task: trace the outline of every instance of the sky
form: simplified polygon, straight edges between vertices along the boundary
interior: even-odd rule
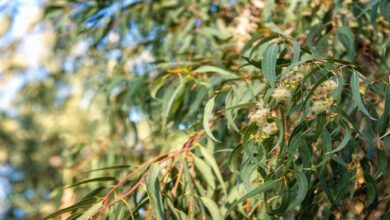
[[[1,48],[16,39],[21,39],[21,43],[17,45],[20,56],[19,59],[27,64],[27,70],[18,74],[5,74],[0,66],[0,112],[5,112],[12,116],[16,111],[12,106],[12,101],[16,96],[23,85],[34,80],[44,79],[47,75],[41,66],[43,59],[50,59],[45,55],[47,50],[49,50],[46,39],[49,30],[41,25],[31,30],[32,24],[40,18],[43,0],[0,0],[0,21],[5,15],[5,11],[12,14],[13,20],[10,30],[4,35],[0,37],[0,65],[10,57],[1,57]],[[7,209],[5,205],[6,197],[12,187],[9,183],[8,179],[13,177],[14,172],[12,167],[0,166],[0,219],[2,219],[1,212]],[[133,121],[140,121],[144,117],[134,108],[129,114],[129,119]],[[138,59],[133,60],[129,60],[129,65],[136,65],[140,63],[145,59],[151,59],[147,53],[143,53]],[[76,48],[81,55],[85,49],[85,43]],[[135,0],[124,0],[123,4],[130,4]]]
[[[28,69],[25,73],[13,76],[6,76],[4,72],[0,72],[0,112],[4,111],[13,113],[11,104],[12,100],[24,84],[30,80],[38,79],[42,77],[42,74],[39,70],[40,56],[37,55],[45,52],[45,46],[42,37],[42,31],[37,30],[32,32],[29,31],[29,27],[34,20],[39,17],[42,0],[0,0],[0,20],[3,18],[5,13],[1,9],[11,12],[15,19],[12,24],[11,28],[4,36],[0,38],[0,53],[2,47],[14,39],[22,39],[22,43],[18,47],[22,59],[27,63]],[[0,166],[0,219],[2,219],[2,213],[6,208],[5,199],[11,187],[8,180],[12,168],[4,166]],[[0,66],[2,61],[0,58]]]
[[[38,29],[33,31],[29,30],[29,28],[34,21],[39,18],[41,11],[42,0],[0,0],[0,8],[5,6],[5,11],[11,13],[14,18],[11,28],[0,40],[0,48],[15,39],[22,39],[22,43],[17,47],[20,52],[20,59],[27,63],[28,69],[25,73],[10,77],[5,75],[6,74],[0,71],[0,111],[12,111],[11,106],[11,102],[23,84],[30,80],[38,79],[42,77],[42,73],[39,69],[39,65],[41,56],[38,54],[43,54],[45,51],[45,46],[43,40],[43,31]],[[4,12],[0,11],[0,21],[4,16]]]

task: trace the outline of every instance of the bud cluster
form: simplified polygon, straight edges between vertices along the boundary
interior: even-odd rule
[[[323,83],[315,90],[313,95],[312,98],[312,104],[311,109],[314,114],[318,114],[324,112],[329,112],[332,105],[333,105],[334,101],[333,97],[331,96],[332,92],[336,89],[338,85],[336,81],[334,80],[328,80]]]
[[[284,102],[288,101],[291,97],[292,93],[293,90],[297,88],[301,81],[303,80],[304,76],[302,73],[298,73],[298,72],[299,71],[295,70],[288,73],[285,78],[279,85],[275,90],[272,96],[276,99],[277,102]]]
[[[261,101],[256,105],[258,109],[254,112],[250,113],[248,117],[249,117],[251,123],[256,123],[256,124],[259,128],[259,130],[257,131],[255,139],[260,140],[266,139],[267,138],[277,133],[278,129],[278,128],[275,122],[268,122],[268,120],[267,120],[271,115],[271,111],[269,108],[265,107],[262,101]]]

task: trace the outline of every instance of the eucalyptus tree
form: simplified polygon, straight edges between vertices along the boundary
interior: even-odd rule
[[[65,115],[59,109],[52,119],[73,120],[57,132],[64,135],[62,155],[66,165],[63,170],[62,185],[53,193],[61,198],[60,208],[46,218],[89,219],[290,219],[361,218],[374,219],[390,217],[388,183],[390,95],[389,79],[390,59],[388,48],[389,43],[390,1],[309,1],[211,0],[87,1],[68,0],[64,1],[46,1],[45,6],[45,20],[53,26],[56,34],[53,57],[60,66],[54,71],[56,79],[76,88],[82,88],[83,100],[90,106],[77,127],[89,127],[75,131],[79,118]]]

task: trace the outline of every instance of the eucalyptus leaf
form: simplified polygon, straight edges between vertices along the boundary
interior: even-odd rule
[[[271,87],[275,87],[276,73],[276,64],[278,56],[279,46],[275,43],[273,43],[268,46],[263,55],[262,66],[262,70],[265,77],[271,86]]]
[[[209,122],[212,117],[214,105],[215,100],[215,96],[209,100],[206,105],[205,108],[203,119],[203,126],[206,133],[212,140],[216,142],[221,142],[215,138],[210,128],[209,123]]]
[[[359,80],[358,73],[354,70],[351,77],[351,87],[353,96],[353,100],[358,107],[360,111],[366,115],[368,117],[373,120],[377,120],[376,119],[372,117],[366,108],[362,100],[362,99],[359,88]]]

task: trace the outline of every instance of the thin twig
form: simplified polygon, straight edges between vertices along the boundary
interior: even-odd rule
[[[123,178],[108,191],[106,195],[102,198],[103,204],[101,208],[98,212],[99,213],[107,208],[111,206],[130,195],[133,192],[141,185],[144,178],[147,174],[146,174],[127,192],[118,199],[110,203],[109,204],[109,199],[112,194],[121,186],[125,184],[127,180],[133,176],[149,166],[154,163],[164,161],[171,158],[175,158],[176,157],[182,153],[187,152],[194,144],[194,143],[198,142],[205,132],[202,130],[195,135],[189,138],[187,142],[183,145],[182,149],[162,155],[155,157],[141,165],[136,169],[132,172],[127,175]]]
[[[180,164],[179,173],[174,186],[172,190],[172,194],[175,198],[176,196],[177,190],[181,179],[182,177],[183,172],[184,168],[183,170],[184,165],[182,164]]]

